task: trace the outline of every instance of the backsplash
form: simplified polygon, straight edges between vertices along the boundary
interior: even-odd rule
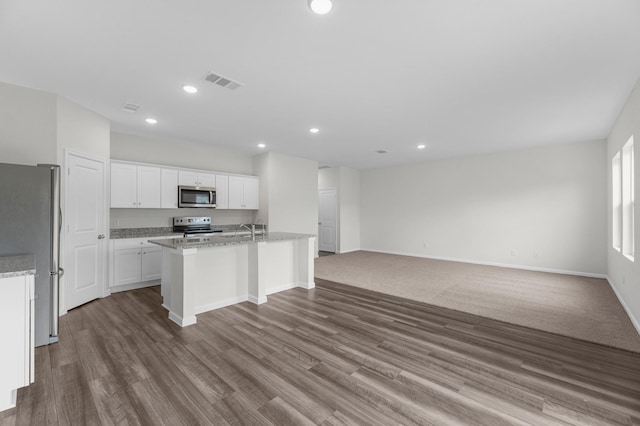
[[[228,225],[246,223],[254,223],[256,218],[257,211],[249,210],[227,210],[205,209],[188,209],[182,208],[180,209],[111,209],[110,214],[111,228],[171,227],[173,217],[180,216],[210,216],[212,219],[212,225]]]

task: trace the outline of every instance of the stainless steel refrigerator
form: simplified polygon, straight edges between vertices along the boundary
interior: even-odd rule
[[[40,346],[58,341],[58,305],[59,279],[63,272],[59,264],[60,232],[61,226],[60,189],[60,167],[56,165],[45,165],[31,166],[0,163],[0,256],[30,254],[34,256],[36,265],[35,288],[35,345]]]

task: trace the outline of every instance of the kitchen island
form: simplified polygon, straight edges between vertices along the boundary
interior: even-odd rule
[[[163,248],[161,290],[164,306],[169,312],[169,318],[182,327],[197,323],[196,315],[205,312],[245,301],[257,304],[266,303],[268,294],[296,287],[313,288],[315,235],[275,232],[260,235],[220,236],[193,238],[179,238],[148,241]]]

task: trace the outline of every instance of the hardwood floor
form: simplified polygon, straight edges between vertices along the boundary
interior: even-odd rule
[[[120,293],[79,307],[61,318],[60,343],[36,350],[36,384],[20,390],[17,408],[0,413],[0,425],[83,425],[87,424],[202,425],[342,425],[444,424],[507,425],[517,424],[640,425],[640,355],[333,283],[317,280],[316,290],[295,289],[269,296],[268,303],[260,306],[244,303],[197,316],[198,324],[182,329],[168,320],[157,287]]]

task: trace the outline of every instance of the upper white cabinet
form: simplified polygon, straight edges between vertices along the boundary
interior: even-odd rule
[[[249,177],[229,176],[229,209],[259,209],[259,181],[257,178]]]
[[[161,169],[161,208],[178,208],[178,169]]]
[[[229,175],[215,175],[216,183],[215,181],[216,195],[216,201],[217,209],[229,209]]]
[[[111,167],[111,208],[159,208],[161,203],[160,167],[137,165],[125,163],[112,162]]]
[[[211,173],[199,172],[188,170],[179,170],[179,185],[190,186],[215,187],[215,174]]]
[[[216,188],[216,204],[218,209],[252,209],[257,210],[259,206],[259,178],[250,176],[234,176],[212,173],[197,170],[183,169],[113,160],[111,164],[111,208],[158,208],[173,209],[178,208],[178,186],[195,186]]]

